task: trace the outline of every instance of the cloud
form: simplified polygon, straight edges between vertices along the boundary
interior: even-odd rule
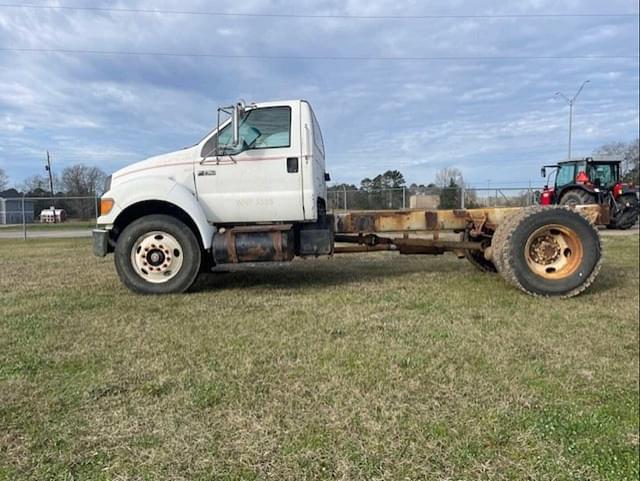
[[[0,164],[16,180],[41,170],[43,151],[52,150],[58,168],[76,162],[92,163],[110,171],[142,158],[195,143],[215,123],[215,108],[241,97],[253,101],[304,97],[312,102],[323,129],[333,180],[355,182],[390,168],[400,168],[411,182],[429,183],[437,169],[451,164],[462,169],[470,182],[525,182],[538,176],[539,165],[562,158],[566,153],[567,106],[552,95],[559,90],[571,95],[584,79],[592,79],[575,104],[574,153],[587,155],[598,145],[615,140],[630,140],[638,135],[638,60],[626,59],[576,60],[362,61],[230,59],[0,52]],[[421,19],[312,19],[233,17],[0,8],[0,45],[11,47],[56,48],[122,51],[217,53],[232,55],[335,56],[462,56],[637,55],[638,18]],[[490,0],[470,3],[457,0],[448,2],[337,0],[272,1],[251,0],[238,4],[229,0],[215,3],[218,11],[254,13],[299,13],[365,15],[475,14],[603,12],[602,2],[583,0],[559,4],[550,0],[525,0],[514,4]],[[157,3],[149,0],[109,2],[105,0],[91,5],[157,9]],[[212,11],[211,1],[188,0],[164,8]],[[629,12],[628,1],[607,1],[606,12]]]

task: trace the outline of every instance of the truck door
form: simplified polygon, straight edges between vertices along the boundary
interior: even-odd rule
[[[235,153],[215,157],[216,132],[203,143],[201,154],[203,159],[195,169],[197,194],[209,221],[218,223],[293,221],[304,220],[302,189],[302,174],[299,101],[247,110],[240,121],[240,145]],[[220,129],[219,145],[230,144],[231,124]]]

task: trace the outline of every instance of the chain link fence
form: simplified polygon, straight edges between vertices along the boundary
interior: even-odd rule
[[[499,187],[489,188],[442,188],[420,189],[418,192],[404,186],[404,188],[394,188],[371,191],[339,189],[330,189],[328,193],[328,207],[330,211],[359,210],[383,210],[416,208],[429,209],[453,209],[495,207],[524,207],[537,204],[542,188],[503,188]]]
[[[98,200],[96,196],[37,197],[21,196],[23,197],[0,198],[0,239],[15,238],[36,238],[77,237],[90,236],[91,230],[95,225],[98,212]]]
[[[541,188],[441,188],[413,190],[409,188],[384,189],[373,191],[351,190],[328,190],[328,207],[330,212],[350,210],[386,210],[415,208],[430,209],[448,209],[490,207],[521,207],[537,204]],[[94,196],[64,197],[25,197],[0,198],[0,239],[7,238],[78,237],[90,235],[98,214],[98,198]]]

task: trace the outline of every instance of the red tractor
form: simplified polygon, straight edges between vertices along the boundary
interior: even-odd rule
[[[554,187],[545,186],[540,198],[540,205],[550,205],[554,204],[567,205],[602,204],[610,206],[611,221],[608,227],[615,229],[629,229],[635,224],[638,218],[638,199],[635,186],[620,181],[620,161],[608,160],[595,160],[590,158],[560,162],[555,165],[542,166],[541,175],[546,178],[547,169],[554,169],[555,175]]]

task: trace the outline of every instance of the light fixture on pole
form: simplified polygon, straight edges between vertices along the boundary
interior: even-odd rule
[[[572,140],[572,124],[573,110],[573,106],[576,100],[586,84],[590,82],[590,80],[585,80],[582,84],[573,97],[569,98],[561,92],[556,92],[555,96],[560,96],[566,101],[569,106],[569,129],[568,152],[568,160],[571,160]]]

